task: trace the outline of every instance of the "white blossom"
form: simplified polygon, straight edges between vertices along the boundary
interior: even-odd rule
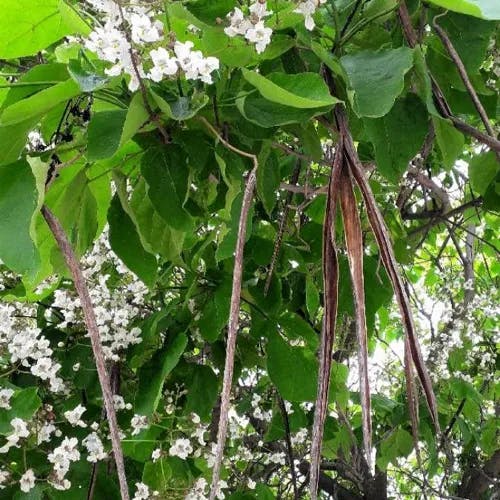
[[[172,445],[169,450],[169,456],[177,456],[183,460],[185,460],[193,451],[193,449],[189,439],[183,438],[178,438]]]
[[[18,443],[20,439],[28,437],[30,434],[25,421],[21,419],[16,417],[10,421],[11,426],[14,430],[6,436],[7,442],[5,445],[0,448],[0,453],[7,453],[11,447],[18,447]]]
[[[30,491],[35,485],[35,478],[36,480],[34,473],[32,469],[28,469],[21,477],[20,480],[20,490],[26,493]]]
[[[72,426],[77,426],[85,428],[87,425],[81,418],[83,414],[87,409],[80,404],[72,410],[64,412],[65,417]]]
[[[265,27],[263,21],[260,21],[251,28],[246,32],[245,37],[250,42],[255,44],[255,46],[257,53],[262,53],[271,41],[272,29]]]
[[[162,450],[160,448],[156,448],[158,449],[153,450],[151,457],[153,461],[154,462],[155,462],[160,458],[162,454]]]
[[[151,497],[149,487],[145,484],[141,482],[137,483],[135,483],[136,489],[135,496],[134,494],[133,500],[147,500]]]
[[[80,460],[80,453],[77,448],[78,441],[75,437],[71,438],[65,437],[60,446],[54,449],[53,452],[48,455],[48,461],[53,464],[53,468],[55,475],[59,481],[63,481],[64,477],[69,470],[71,462]]]
[[[10,400],[13,395],[15,391],[9,388],[2,388],[4,389],[0,389],[0,408],[9,409],[11,409]]]
[[[305,17],[305,26],[307,30],[311,31],[315,28],[315,23],[313,17],[312,17],[316,10],[319,5],[326,3],[326,0],[308,0],[302,1],[297,5],[299,6],[293,12],[301,14]]]
[[[154,66],[153,67],[148,75],[150,79],[156,82],[160,82],[164,76],[168,76],[175,75],[178,71],[179,67],[178,67],[176,59],[170,55],[168,51],[162,47],[158,47],[160,48],[151,50],[150,55]]]
[[[136,414],[132,417],[131,422],[131,426],[133,430],[132,429],[131,435],[137,435],[144,429],[148,428],[148,421],[147,416],[145,416]]]
[[[94,463],[107,457],[107,455],[104,451],[103,443],[99,437],[95,432],[91,432],[87,437],[82,440],[82,444],[86,447],[88,454],[87,461]]]

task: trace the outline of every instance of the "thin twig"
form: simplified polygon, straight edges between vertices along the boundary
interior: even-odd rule
[[[221,400],[220,415],[218,425],[217,440],[209,499],[214,500],[217,494],[225,443],[227,434],[229,406],[234,368],[234,362],[239,321],[243,267],[244,249],[246,234],[247,221],[255,187],[258,162],[256,155],[240,150],[225,140],[213,126],[203,117],[198,118],[218,140],[228,149],[241,156],[251,159],[254,165],[248,176],[244,193],[238,227],[238,233],[235,251],[233,277],[226,347],[226,353]]]
[[[435,78],[430,74],[432,86],[432,91],[435,102],[440,113],[443,117],[449,119],[456,129],[472,137],[486,145],[498,153],[500,153],[500,141],[490,135],[486,134],[464,122],[452,114],[451,110]],[[413,49],[417,44],[417,35],[411,21],[405,1],[401,0],[399,5],[398,12],[399,17],[403,31],[404,36],[409,46]]]
[[[105,359],[93,306],[81,267],[61,224],[51,211],[43,205],[41,211],[65,259],[73,279],[74,285],[80,300],[85,322],[91,343],[99,381],[101,388],[109,426],[112,445],[122,500],[129,500],[129,495],[125,470],[123,454],[120,442],[120,433],[117,421],[109,375],[106,368]]]
[[[461,78],[485,127],[486,130],[490,136],[495,137],[495,132],[492,126],[485,110],[469,78],[465,67],[459,55],[453,45],[447,34],[442,27],[438,25],[436,20],[439,16],[433,18],[433,26],[435,30],[449,54],[456,67]]]
[[[283,210],[279,224],[278,233],[276,237],[272,256],[264,288],[264,296],[267,296],[271,283],[274,271],[281,247],[285,231],[288,215],[290,210],[289,206],[292,200],[293,195],[293,191],[288,191],[285,200]],[[300,173],[301,167],[301,161],[298,159],[296,165],[291,177],[291,184],[294,185],[297,183]]]

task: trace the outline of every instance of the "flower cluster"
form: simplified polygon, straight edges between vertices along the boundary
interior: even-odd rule
[[[66,490],[71,487],[71,483],[65,477],[69,470],[71,462],[75,462],[80,460],[80,453],[77,448],[78,442],[77,438],[71,438],[65,437],[60,446],[54,449],[53,452],[48,455],[48,461],[53,464],[53,476],[50,482],[54,488],[61,490]]]
[[[107,359],[118,361],[127,348],[142,341],[140,328],[132,325],[133,321],[140,317],[148,291],[147,287],[126,269],[110,248],[105,234],[97,241],[92,251],[83,258],[82,262],[85,276],[88,282],[93,284],[90,290],[90,294],[96,307],[94,308],[105,355]],[[83,326],[83,317],[79,299],[73,290],[62,288],[54,292],[54,299],[51,310],[47,310],[46,317],[54,321],[58,321],[61,328]],[[109,269],[109,264],[113,265],[121,277],[120,284],[114,283],[112,288],[108,283],[110,274],[104,270]],[[57,317],[53,314],[53,310],[59,311]]]
[[[306,29],[311,31],[315,28],[315,24],[313,16],[319,6],[326,3],[326,0],[307,0],[305,1],[300,1],[297,7],[293,12],[304,15],[305,21],[305,25]]]
[[[121,6],[111,0],[88,0],[92,7],[103,15],[104,26],[96,27],[85,41],[86,48],[96,53],[101,60],[112,63],[111,67],[104,71],[110,76],[117,76],[123,73],[130,76],[129,89],[134,92],[140,87],[140,79],[147,78],[159,83],[164,77],[173,77],[182,72],[187,80],[200,80],[206,83],[212,83],[212,77],[211,73],[219,68],[219,60],[214,57],[204,57],[201,51],[193,50],[194,44],[189,41],[183,43],[176,41],[172,47],[170,43],[165,46],[158,45],[164,40],[164,28],[162,22],[155,18],[155,12],[143,6]],[[147,46],[151,44],[155,46],[148,52]],[[145,65],[152,67],[149,71],[145,71]]]
[[[257,0],[252,3],[249,8],[249,14],[247,17],[240,8],[236,7],[227,15],[230,25],[223,30],[230,37],[243,36],[249,42],[255,45],[257,53],[262,53],[271,42],[272,29],[264,25],[264,18],[273,13],[267,10],[267,1]]]
[[[5,305],[0,308],[0,323],[3,327],[0,331],[0,347],[4,347],[10,355],[10,363],[19,363],[24,367],[29,368],[32,375],[44,381],[48,381],[52,392],[63,392],[65,388],[63,381],[57,374],[62,366],[53,360],[52,356],[54,352],[48,339],[41,334],[41,330],[24,321],[14,317],[14,306]],[[5,408],[7,403],[6,399],[9,389],[4,389],[0,395],[1,406]],[[17,314],[24,316],[31,316],[32,308],[27,306],[22,307],[23,313]]]

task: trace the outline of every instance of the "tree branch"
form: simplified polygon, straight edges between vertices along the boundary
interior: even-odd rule
[[[92,302],[80,265],[61,224],[48,207],[43,206],[41,212],[47,223],[63,255],[72,276],[75,288],[80,300],[88,333],[90,338],[103,398],[109,426],[112,445],[122,500],[129,500],[129,496],[123,456],[120,440],[120,434],[113,402],[113,394],[107,370],[99,332]]]
[[[235,258],[229,316],[226,349],[226,353],[220,411],[217,435],[217,440],[209,499],[214,500],[218,489],[225,442],[227,437],[228,417],[236,348],[236,344],[239,322],[243,266],[244,249],[246,234],[247,221],[255,187],[258,162],[256,155],[240,150],[225,140],[209,122],[203,117],[198,117],[207,128],[226,148],[241,156],[251,159],[254,165],[248,176],[244,193],[239,221],[237,239],[235,251]]]
[[[439,16],[433,18],[433,26],[435,30],[449,54],[456,67],[461,78],[479,114],[487,132],[491,137],[495,137],[495,132],[490,122],[486,112],[469,78],[465,67],[460,57],[448,36],[442,27],[437,24],[436,20]]]
[[[449,119],[455,127],[462,132],[470,136],[485,144],[493,150],[500,154],[500,141],[493,137],[482,132],[459,119],[453,115],[449,106],[436,80],[430,74],[431,78],[433,96],[439,111],[443,118]],[[398,13],[404,36],[409,46],[414,49],[417,44],[417,35],[413,27],[405,1],[401,0],[398,10]]]

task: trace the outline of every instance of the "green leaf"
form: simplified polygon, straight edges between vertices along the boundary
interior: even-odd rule
[[[311,327],[309,323],[299,316],[298,314],[290,312],[286,312],[279,316],[278,322],[285,333],[286,337],[291,340],[300,340],[306,343],[312,351],[317,349],[319,342],[319,337],[317,332]]]
[[[449,10],[468,15],[491,20],[500,20],[500,3],[496,0],[430,0],[431,3]]]
[[[316,396],[318,364],[312,351],[303,347],[293,347],[286,342],[277,332],[273,332],[270,337],[267,346],[267,368],[269,376],[279,391],[282,397],[289,401],[303,402],[304,401],[314,401]]]
[[[154,463],[152,462],[145,464],[142,479],[143,482],[148,485],[151,489],[159,492],[159,498],[170,498],[172,490],[177,490],[179,491],[188,489],[193,480],[193,476],[188,462],[172,455],[172,457],[162,458]]]
[[[329,90],[326,84],[319,74],[313,73],[288,74],[284,73],[274,73],[270,74],[265,77],[258,73],[242,68],[243,77],[252,85],[259,90],[260,94],[266,99],[272,102],[295,108],[304,109],[319,108],[327,106],[331,106],[341,101],[330,95]]]
[[[44,489],[41,484],[37,484],[28,492],[27,493],[19,491],[14,495],[13,500],[43,500],[44,490]]]
[[[2,14],[0,18],[0,58],[9,59],[32,55],[45,48],[67,35],[78,33],[85,35],[90,32],[90,28],[74,10],[62,0],[2,0]]]
[[[270,152],[266,158],[259,157],[259,168],[257,172],[257,191],[267,213],[270,215],[276,203],[277,199],[276,193],[280,183],[280,166],[276,155],[274,152]]]
[[[0,126],[0,143],[2,146],[0,149],[0,165],[6,165],[10,163],[13,163],[18,160],[21,154],[25,149],[29,132],[34,129],[39,120],[39,116],[11,125],[5,126]]]
[[[91,92],[103,86],[109,79],[84,68],[83,67],[80,60],[73,59],[69,61],[68,68],[68,72],[75,82],[77,82],[82,92]]]
[[[375,51],[362,51],[342,57],[341,63],[347,74],[349,86],[353,93],[350,97],[355,113],[361,117],[370,117],[374,118],[383,116],[389,112],[398,96],[402,93],[404,86],[404,76],[411,68],[413,64],[413,51],[405,46],[394,49]]]
[[[320,304],[319,292],[315,284],[313,279],[308,275],[306,277],[306,305],[310,318],[314,319]]]
[[[180,149],[172,145],[167,148],[152,148],[145,153],[141,162],[141,171],[148,185],[148,194],[152,204],[168,225],[175,229],[187,232],[193,228],[193,221],[190,215],[183,207],[188,195],[189,173],[185,156]]]
[[[428,117],[427,110],[418,97],[410,93],[407,97],[398,100],[394,106],[386,116],[376,119],[365,119],[366,132],[375,149],[375,157],[378,170],[390,181],[397,182],[399,178],[406,170],[409,162],[421,148],[428,131]]]
[[[39,192],[37,188],[37,184],[30,165],[25,159],[13,164],[0,166],[0,258],[11,270],[20,274],[32,273],[39,264],[39,255],[34,240],[32,221],[39,202]]]
[[[130,207],[127,211],[134,222],[142,243],[144,247],[149,253],[158,254],[170,261],[178,261],[183,248],[185,233],[174,229],[165,223],[163,218],[154,207],[148,195],[147,183],[141,178],[133,191],[130,203]],[[124,200],[125,196],[121,196],[122,206],[124,206]]]
[[[21,123],[31,118],[45,114],[60,103],[68,100],[80,94],[80,86],[73,80],[72,79],[53,85],[9,106],[5,109],[0,117],[0,124],[4,126]]]
[[[123,209],[118,195],[115,195],[112,201],[108,212],[109,232],[109,240],[112,249],[131,271],[135,273],[148,286],[152,287],[156,280],[157,272],[157,265],[156,258],[145,250],[142,244],[133,221]]]
[[[24,420],[29,421],[41,405],[41,400],[37,394],[37,387],[29,387],[29,388],[17,390],[10,400],[11,409],[0,409],[0,434],[4,435],[9,434],[12,430],[10,423],[13,418],[20,418]]]
[[[305,123],[315,116],[329,111],[332,107],[317,109],[300,109],[283,105],[269,101],[261,97],[250,95],[245,97],[243,96],[237,98],[236,103],[237,107],[240,112],[247,120],[260,126],[266,128],[295,123]]]
[[[439,147],[443,161],[443,165],[445,169],[449,169],[452,167],[459,156],[463,152],[464,142],[464,136],[451,123],[444,119],[437,117],[432,117],[436,136],[436,141]]]
[[[386,470],[388,463],[396,463],[396,459],[399,457],[407,457],[413,448],[413,439],[409,432],[400,428],[395,430],[392,434],[381,443],[380,448],[380,453],[377,459],[377,466],[384,470]]]
[[[160,427],[153,426],[140,432],[138,436],[133,436],[129,439],[121,441],[124,455],[133,459],[139,462],[146,462],[151,460],[151,455],[154,449],[157,448],[157,444],[156,440],[163,431]]]
[[[137,414],[142,415],[151,416],[155,411],[160,401],[163,385],[165,380],[168,375],[178,363],[186,347],[188,341],[187,336],[183,333],[179,333],[168,341],[166,346],[157,352],[149,362],[142,366],[139,372],[139,385],[135,401],[134,410]]]
[[[188,393],[187,394],[185,410],[188,413],[193,412],[199,415],[203,422],[209,422],[216,402],[219,391],[219,386],[217,377],[210,366],[200,365],[192,365],[189,379],[186,384]]]
[[[153,91],[150,91],[153,98],[156,104],[167,117],[179,121],[185,121],[195,116],[201,108],[202,109],[209,101],[209,97],[205,94],[199,93],[189,97],[184,96],[176,99],[168,101]]]
[[[109,110],[96,113],[91,118],[88,128],[88,143],[87,158],[91,161],[108,158],[114,155],[119,148],[121,141],[122,133],[127,116],[127,110]]]
[[[120,140],[120,146],[123,146],[130,138],[131,140],[139,130],[149,119],[149,114],[144,104],[144,100],[140,92],[134,95],[130,103],[124,123]]]
[[[484,195],[488,189],[491,183],[495,180],[497,173],[500,169],[498,161],[494,152],[490,151],[474,157],[473,157],[469,164],[469,177],[473,190],[482,195]]]
[[[205,340],[212,343],[217,340],[223,327],[227,325],[227,321],[229,316],[230,299],[231,293],[231,280],[227,279],[218,285],[215,291],[209,296],[201,313],[201,315],[197,323],[200,333]]]
[[[53,210],[70,239],[77,254],[82,256],[91,245],[98,231],[98,222],[97,218],[99,206],[94,191],[90,188],[99,183],[90,183],[86,173],[79,165],[75,163],[73,172],[69,168],[62,172],[59,180],[63,180],[65,175],[69,174],[67,183],[61,183],[58,187],[61,195],[52,203],[53,197],[58,191],[50,192],[47,196],[47,203]],[[105,211],[108,209],[106,205],[109,201],[103,192],[102,204]],[[101,183],[106,178],[101,178]]]

